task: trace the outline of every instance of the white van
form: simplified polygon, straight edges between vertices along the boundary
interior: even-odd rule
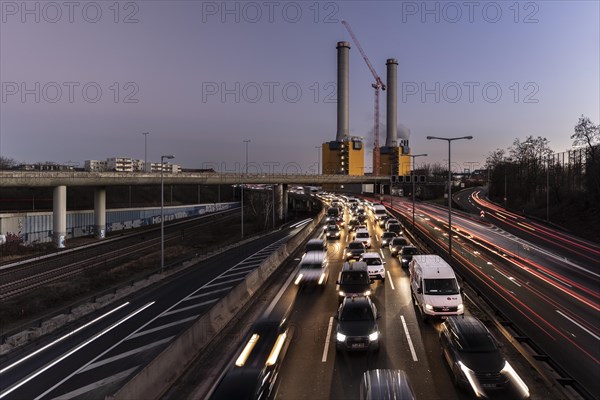
[[[373,214],[376,220],[382,219],[381,218],[382,216],[387,215],[387,211],[384,205],[376,204],[372,207]]]
[[[424,321],[429,317],[439,317],[443,318],[453,315],[460,315],[464,313],[464,307],[460,289],[454,272],[450,265],[440,257],[436,255],[415,255],[409,265],[411,292],[414,303],[420,311]]]

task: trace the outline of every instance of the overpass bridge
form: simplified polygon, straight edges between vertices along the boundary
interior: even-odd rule
[[[91,186],[95,187],[125,185],[152,185],[161,183],[161,173],[109,172],[68,172],[22,171],[0,171],[0,187],[45,187],[68,186]],[[311,185],[318,186],[326,184],[374,184],[390,182],[390,176],[363,176],[341,175],[291,174],[275,174],[205,173],[195,173],[184,172],[180,173],[163,173],[163,179],[165,184],[200,184],[204,185],[229,184],[270,184]]]
[[[54,187],[53,193],[52,234],[55,245],[60,248],[64,246],[67,228],[67,186],[88,187],[94,187],[94,231],[97,239],[104,239],[106,230],[106,186],[112,186],[159,185],[163,183],[170,185],[210,185],[261,184],[274,185],[274,195],[280,217],[283,218],[287,202],[287,185],[310,185],[314,186],[356,184],[381,184],[390,182],[390,176],[361,176],[339,175],[295,174],[268,174],[260,173],[252,174],[207,172],[201,173],[186,172],[178,173],[87,172],[69,171],[0,171],[0,188],[13,187]]]

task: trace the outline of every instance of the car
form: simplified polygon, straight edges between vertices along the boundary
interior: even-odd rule
[[[335,337],[336,337],[336,350],[359,351],[369,350],[378,351],[380,348],[380,333],[377,321],[379,317],[376,307],[368,296],[353,296],[351,297],[346,297],[341,304],[335,317],[337,321]]]
[[[364,246],[363,242],[359,241],[353,241],[349,243],[348,244],[345,250],[345,259],[346,261],[351,260],[358,260],[366,250],[365,246]]]
[[[340,238],[341,233],[340,229],[337,224],[331,224],[333,225],[328,225],[326,231],[326,238],[329,239],[333,239],[335,240]]]
[[[381,237],[381,248],[388,247],[392,239],[398,235],[394,232],[387,231],[383,233]]]
[[[383,228],[385,226],[385,222],[392,217],[388,216],[390,215],[385,214],[385,215],[380,216],[377,222],[378,222],[378,225]]]
[[[357,229],[355,233],[355,237],[354,240],[363,242],[366,248],[370,248],[371,246],[371,238],[369,233],[367,229]]]
[[[377,279],[383,281],[385,281],[386,272],[384,266],[385,262],[381,259],[381,255],[376,252],[365,252],[361,257],[359,261],[363,261],[367,264],[369,276],[372,279]]]
[[[310,251],[303,256],[299,264],[299,270],[294,284],[304,286],[309,285],[320,286],[318,287],[325,288],[329,275],[329,263],[325,252],[321,250]]]
[[[491,391],[505,391],[503,398],[517,398],[524,399],[529,398],[529,390],[527,386],[512,367],[503,357],[494,338],[482,322],[473,316],[454,316],[448,318],[441,326],[439,337],[442,355],[452,372],[455,385],[472,390],[476,397],[488,397]]]
[[[402,370],[386,369],[375,369],[364,372],[361,382],[360,389],[360,400],[367,400],[392,399],[399,400],[415,400],[416,398],[406,372]]]
[[[405,237],[401,236],[397,236],[391,240],[389,246],[390,252],[392,256],[395,256],[399,254],[403,247],[409,245],[408,241]]]
[[[341,215],[335,218],[335,223],[341,228],[343,228],[345,225],[345,221],[343,215]]]
[[[407,245],[403,246],[402,245],[402,250],[397,254],[401,261],[401,266],[404,268],[408,268],[408,266],[414,255],[418,255],[419,253],[418,249],[414,246]]]
[[[360,224],[361,223],[357,220],[359,219],[351,219],[348,223],[348,227],[349,231],[352,231],[356,229]]]
[[[397,219],[393,218],[388,218],[385,223],[384,226],[387,231],[389,226],[389,225],[393,223],[396,224],[400,224],[400,223]]]
[[[371,280],[369,277],[367,265],[363,262],[345,262],[336,282],[336,290],[338,294],[338,303],[341,303],[346,296],[354,296],[358,295],[367,296],[371,294]]]
[[[317,250],[323,251],[327,249],[327,243],[324,239],[314,238],[315,239],[310,239],[305,245],[304,252],[306,253],[312,251],[319,251]]]
[[[260,320],[253,325],[244,343],[244,347],[239,351],[235,362],[229,369],[209,397],[212,400],[246,399],[263,400],[275,398],[278,385],[277,377],[291,339],[292,333],[284,317],[283,321],[269,319]]]
[[[387,230],[393,232],[394,232],[398,235],[402,235],[403,234],[403,230],[401,225],[396,223],[392,223],[387,226]]]

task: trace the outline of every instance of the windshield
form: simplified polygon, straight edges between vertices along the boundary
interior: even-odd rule
[[[382,236],[382,238],[390,238],[395,237],[395,233],[391,232],[384,232]]]
[[[348,249],[352,249],[354,250],[359,249],[363,249],[364,251],[364,245],[361,243],[363,242],[352,242],[348,244]]]
[[[329,225],[328,228],[329,231],[339,231],[339,229],[337,225]]]
[[[375,265],[381,265],[382,263],[380,258],[374,257],[366,257],[368,258],[364,258],[363,260],[366,264],[370,266]]]
[[[365,238],[369,238],[369,234],[365,232],[363,233],[358,233],[356,234],[356,238],[361,238],[359,239]]]
[[[320,269],[322,268],[322,264],[320,263],[302,263],[301,268],[304,269]]]
[[[458,285],[456,279],[449,278],[445,279],[424,279],[424,294],[458,294],[459,292]]]
[[[406,239],[402,238],[396,238],[392,240],[392,245],[395,246],[403,246],[407,244],[407,243]]]
[[[359,271],[361,272],[348,272],[342,273],[341,282],[343,284],[363,284],[368,281],[369,281],[367,272]]]
[[[414,255],[418,254],[418,250],[415,248],[408,247],[404,247],[402,251],[402,255]]]
[[[347,305],[342,309],[340,317],[340,321],[374,321],[373,314],[371,307],[367,304],[351,304],[346,303]]]

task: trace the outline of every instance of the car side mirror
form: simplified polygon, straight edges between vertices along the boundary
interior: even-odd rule
[[[417,292],[418,294],[422,294],[423,293],[422,288],[418,287],[420,288],[417,288]]]
[[[460,294],[463,295],[464,295],[464,289],[462,288],[460,288]]]
[[[384,260],[382,264],[384,265],[388,262],[385,261]]]
[[[377,312],[376,319],[380,319],[381,315],[379,312]]]
[[[374,279],[370,279],[370,284],[372,284],[376,281]]]
[[[333,315],[333,318],[336,320],[338,320],[338,314],[337,313]]]
[[[337,280],[334,282],[339,285],[339,281]]]

